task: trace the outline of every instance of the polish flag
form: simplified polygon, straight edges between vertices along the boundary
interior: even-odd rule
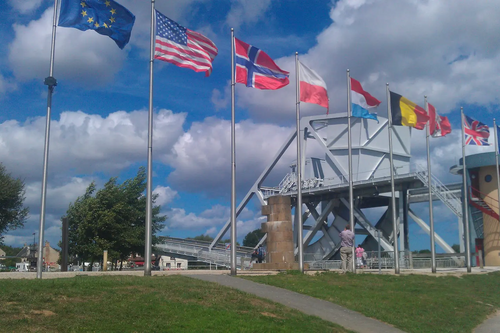
[[[445,136],[451,132],[451,125],[447,117],[441,116],[437,113],[433,105],[428,102],[428,114],[430,118],[429,121],[429,127],[430,133],[432,137],[441,137]]]
[[[324,107],[328,109],[329,107],[329,103],[326,84],[324,81],[317,73],[300,62],[299,63],[299,70],[300,92],[300,101],[304,102],[309,103],[317,104]]]

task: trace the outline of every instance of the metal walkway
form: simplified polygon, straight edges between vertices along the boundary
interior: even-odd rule
[[[168,237],[164,237],[161,243],[155,245],[155,251],[158,253],[188,259],[196,259],[198,261],[225,267],[231,267],[230,248],[222,244],[219,244],[209,249],[210,242],[206,242],[194,240]],[[241,269],[246,269],[250,268],[250,263],[251,255],[254,250],[253,248],[240,246],[236,250],[236,266]]]

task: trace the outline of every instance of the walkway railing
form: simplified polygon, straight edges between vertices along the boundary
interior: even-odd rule
[[[155,245],[155,246],[159,251],[168,253],[174,255],[176,254],[184,256],[193,257],[200,261],[221,266],[231,267],[230,248],[222,244],[216,246],[210,250],[209,248],[210,242],[206,242],[193,240],[189,240],[177,238],[165,238],[162,243]],[[253,252],[253,248],[247,247],[237,247],[236,254],[236,263],[237,267],[244,269],[248,268],[250,265],[251,253]]]
[[[462,201],[449,190],[438,178],[431,174],[431,188],[432,194],[436,195],[440,199],[457,217],[462,218]],[[428,188],[428,173],[427,168],[417,164],[417,171],[416,175],[423,183]]]
[[[357,265],[358,268],[374,269],[379,269],[379,262],[381,269],[394,269],[394,251],[381,251],[380,260],[378,255],[378,251],[365,251],[365,255],[363,259],[362,265]],[[404,269],[408,269],[431,268],[431,258],[421,254],[415,254],[410,251],[400,251],[400,267]],[[439,268],[451,268],[464,267],[465,261],[465,255],[456,253],[458,254],[437,254],[436,265]],[[310,269],[321,269],[325,270],[330,269],[341,269],[341,260],[316,260],[318,261],[309,262]]]

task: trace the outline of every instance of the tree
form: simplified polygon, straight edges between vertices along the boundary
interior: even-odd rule
[[[0,249],[4,250],[7,257],[15,256],[23,249],[20,247],[15,247],[4,245],[0,245]],[[7,268],[10,267],[15,267],[17,262],[21,262],[21,258],[8,258],[1,260],[0,263],[4,264]]]
[[[86,190],[85,194],[70,205],[66,213],[68,219],[69,251],[70,255],[78,255],[81,261],[89,261],[100,260],[104,250],[108,250],[108,256],[112,261],[119,259],[123,262],[129,255],[137,253],[143,256],[145,243],[146,196],[143,194],[147,187],[145,170],[142,166],[135,177],[126,181],[122,184],[118,184],[116,178],[111,178],[101,190],[96,190],[95,183],[91,183]],[[151,242],[155,245],[158,241],[156,234],[163,226],[166,216],[160,214],[160,206],[153,205],[158,195],[153,195],[152,226],[153,238]]]
[[[206,241],[210,242],[214,240],[214,238],[208,235],[207,235],[202,234],[197,236],[190,238],[192,237],[188,237],[185,239],[189,239],[201,241]]]
[[[22,228],[29,212],[29,209],[22,206],[25,198],[25,184],[21,179],[12,177],[7,171],[4,165],[0,162],[0,244],[3,244],[3,234],[10,230],[13,230],[18,228]]]
[[[215,239],[214,238],[208,235],[200,234],[202,235],[200,235],[193,237],[188,237],[185,239],[195,240],[200,241],[211,242]],[[219,241],[218,244],[228,244],[232,241],[229,238],[228,239],[224,239]],[[240,243],[236,242],[236,245],[239,246],[239,244]]]
[[[458,244],[454,244],[453,243],[452,248],[456,253],[460,253],[460,245]]]
[[[260,228],[251,232],[246,235],[243,241],[243,246],[251,247],[255,247],[259,242],[265,234],[262,232]]]

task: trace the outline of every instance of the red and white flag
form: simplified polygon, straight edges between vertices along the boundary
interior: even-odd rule
[[[324,107],[328,109],[329,107],[329,103],[326,84],[324,81],[317,73],[300,62],[299,63],[299,71],[300,93],[300,101],[304,102],[309,103],[317,104]]]
[[[244,84],[248,87],[265,90],[277,90],[289,84],[289,73],[279,68],[269,55],[256,47],[246,43],[234,37],[236,69],[235,79],[236,83],[240,83]]]
[[[428,103],[428,111],[430,119],[429,118],[430,133],[432,137],[441,137],[445,136],[451,132],[451,125],[447,117],[439,115],[432,104]]]
[[[190,68],[196,72],[205,72],[206,76],[209,76],[212,70],[212,63],[215,57],[218,53],[218,49],[211,40],[199,33],[195,32],[180,25],[156,10],[156,28],[155,51],[154,58],[174,64],[180,67]]]

